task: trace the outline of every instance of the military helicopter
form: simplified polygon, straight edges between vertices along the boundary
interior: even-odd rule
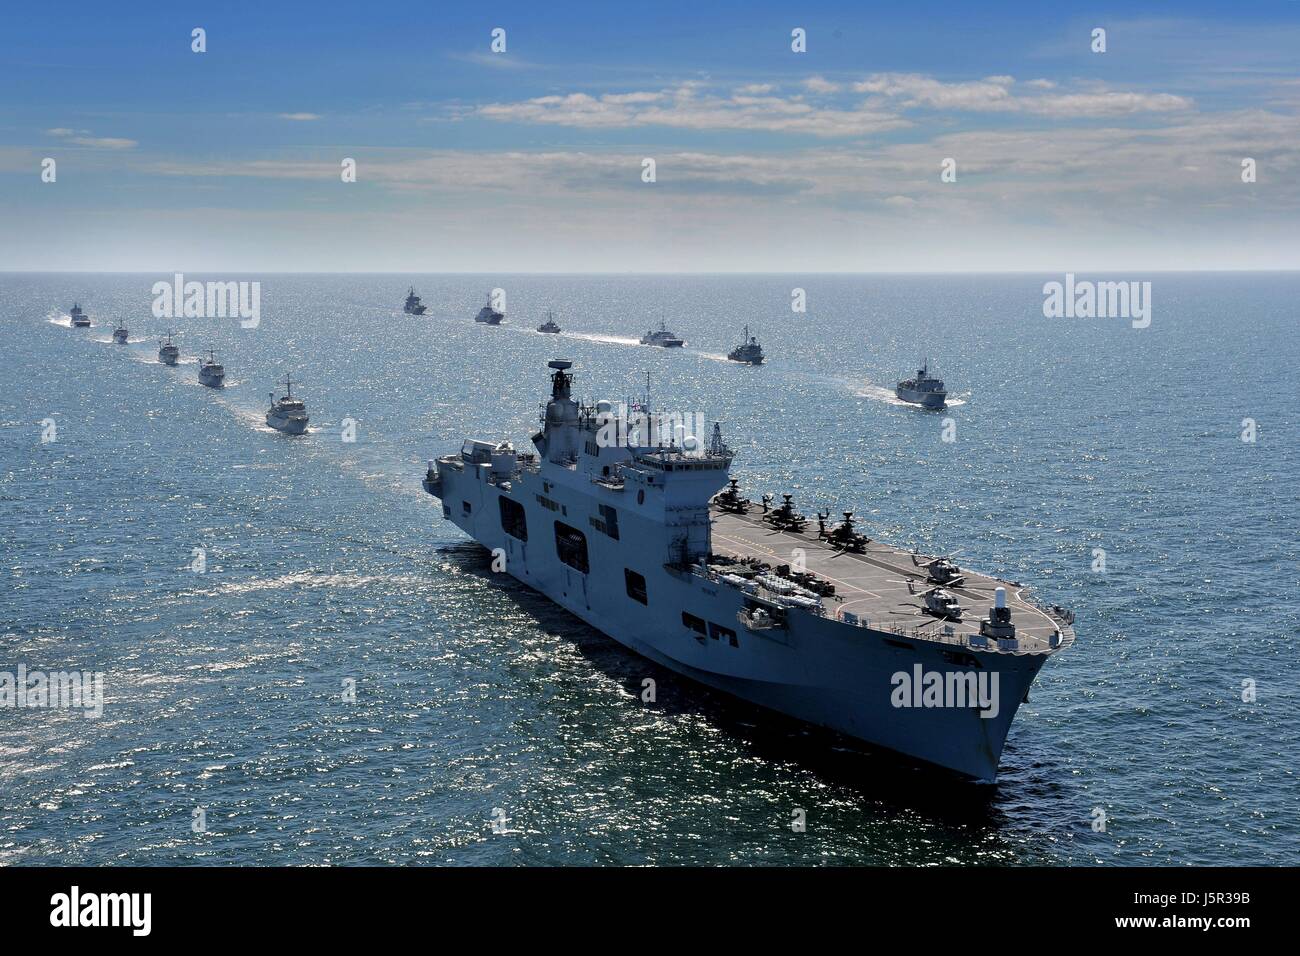
[[[738,490],[738,479],[732,478],[728,487],[715,496],[714,503],[720,511],[736,514],[746,514],[751,504],[741,496]]]
[[[952,593],[937,585],[919,592],[915,590],[913,583],[909,580],[907,584],[909,593],[921,597],[923,604],[917,605],[922,613],[930,614],[938,620],[961,622],[963,615],[963,609],[958,600]]]
[[[764,519],[779,530],[789,530],[799,532],[803,530],[807,522],[807,517],[795,511],[792,501],[793,494],[783,494],[783,504],[766,515]]]
[[[911,555],[913,566],[927,570],[927,583],[957,587],[963,584],[965,577],[958,566],[952,559],[959,551],[946,556],[936,557],[924,562],[918,561],[918,554]]]
[[[863,553],[870,539],[866,536],[855,531],[851,511],[843,511],[844,521],[824,534],[825,540],[838,550],[846,552]],[[819,512],[819,526],[824,527],[824,519],[829,516],[829,512],[824,516]]]

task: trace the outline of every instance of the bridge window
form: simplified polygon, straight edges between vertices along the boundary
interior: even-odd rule
[[[500,517],[502,530],[507,534],[523,542],[527,542],[527,526],[525,508],[517,501],[503,495],[498,498],[500,509]]]
[[[583,532],[560,521],[554,523],[555,531],[555,542],[557,555],[562,562],[573,569],[585,574],[589,572],[589,562],[586,538]]]
[[[648,605],[647,584],[646,579],[639,573],[625,568],[625,585],[628,596],[644,605]]]

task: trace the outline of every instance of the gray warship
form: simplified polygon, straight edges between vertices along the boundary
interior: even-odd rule
[[[490,294],[485,305],[481,308],[474,318],[476,322],[494,325],[499,325],[505,317],[505,313],[494,308]]]
[[[166,340],[160,340],[160,346],[158,354],[159,361],[166,365],[173,366],[177,365],[179,358],[179,349],[176,345],[172,343],[172,332],[169,330],[166,334]]]
[[[746,324],[744,328],[744,333],[741,344],[729,352],[728,359],[735,362],[756,365],[762,364],[765,359],[764,352],[756,337],[750,335],[749,328]]]
[[[200,360],[199,371],[199,383],[209,387],[218,388],[224,387],[224,381],[225,371],[223,366],[215,361],[215,350],[209,350],[209,358]]]
[[[128,344],[129,331],[124,323],[119,322],[115,328],[112,335],[112,342],[118,344]]]
[[[306,431],[309,419],[304,402],[299,398],[292,396],[292,385],[290,377],[286,375],[286,394],[277,400],[273,391],[270,396],[271,404],[266,415],[266,422],[270,427],[292,435],[301,435]]]
[[[930,409],[941,409],[945,407],[946,399],[946,392],[943,381],[932,376],[928,369],[928,359],[926,359],[914,377],[898,382],[895,391],[896,395],[900,400]]]
[[[665,323],[661,321],[660,330],[648,330],[646,334],[641,337],[640,343],[644,345],[652,345],[669,348],[683,347],[685,343],[683,339],[667,329]]]
[[[871,540],[845,512],[844,520],[828,527],[829,512],[818,514],[816,532],[788,496],[775,508],[766,494],[757,505],[744,497],[729,471],[734,457],[716,423],[707,446],[689,435],[658,441],[647,405],[581,404],[572,397],[571,361],[551,360],[551,393],[532,441],[536,452],[518,452],[509,441],[468,439],[459,450],[430,461],[422,487],[441,502],[442,516],[495,554],[506,572],[628,648],[692,680],[755,704],[983,782],[995,779],[1007,731],[1035,676],[1048,658],[1074,642],[1073,616],[1064,609],[1033,604],[1018,585]]]
[[[547,321],[538,327],[537,331],[541,333],[554,334],[558,334],[562,331],[560,326],[554,320],[554,316],[549,310],[547,313]]]
[[[83,312],[78,303],[75,302],[70,313],[71,326],[81,328],[90,327],[91,321],[89,317]]]
[[[404,303],[403,310],[406,314],[421,316],[425,314],[427,307],[422,304],[420,297],[414,291],[413,286],[408,289],[408,295]]]

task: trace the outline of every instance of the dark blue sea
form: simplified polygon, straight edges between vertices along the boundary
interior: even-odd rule
[[[261,281],[261,325],[245,330],[234,319],[154,319],[150,286],[170,275],[1,275],[0,669],[103,671],[106,697],[102,718],[67,709],[0,708],[0,862],[11,864],[1300,864],[1300,430],[1297,426],[1299,276],[1259,274],[1108,276],[1152,281],[1152,320],[1043,318],[1044,276],[190,276]],[[572,358],[581,395],[621,399],[650,389],[655,406],[719,419],[747,493],[792,491],[802,511],[855,509],[873,536],[1021,581],[1076,613],[1077,643],[1047,663],[1012,727],[996,786],[968,785],[733,702],[658,669],[502,575],[419,488],[426,460],[478,436],[529,445],[553,357]],[[927,355],[957,401],[938,415],[896,403],[889,388]],[[268,393],[290,373],[313,418],[308,436],[288,438],[264,426]],[[723,361],[747,322],[771,357],[761,369]],[[199,387],[194,355],[212,347],[228,369],[224,392]],[[491,329],[470,321],[491,287],[507,290],[507,324]],[[661,318],[689,342],[674,353],[635,344]],[[157,337],[171,324],[186,360],[174,369],[156,363]],[[426,317],[404,316],[400,305],[411,283],[430,307]],[[91,330],[70,329],[65,314],[75,299],[95,318]],[[533,332],[549,309],[566,331],[560,338]],[[117,320],[129,324],[130,345],[109,343]],[[806,289],[807,313],[791,312],[792,288]],[[645,676],[659,682],[655,704],[639,698]]]

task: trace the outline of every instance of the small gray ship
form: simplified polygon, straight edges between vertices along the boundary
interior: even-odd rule
[[[73,327],[84,328],[91,326],[91,321],[89,316],[84,313],[78,303],[74,303],[70,315],[71,323]]]
[[[899,382],[895,390],[896,396],[902,401],[923,406],[928,409],[944,409],[946,401],[946,392],[943,381],[932,376],[928,369],[928,359],[926,359],[914,377]]]
[[[688,435],[661,441],[643,419],[649,405],[582,404],[573,398],[572,361],[551,360],[551,392],[530,452],[517,452],[509,441],[468,439],[459,450],[430,461],[422,487],[441,502],[441,515],[488,549],[506,572],[629,649],[694,681],[764,707],[984,782],[995,779],[1008,728],[1042,665],[1074,640],[1073,615],[1059,607],[1044,608],[1028,600],[1021,585],[962,568],[956,576],[935,574],[938,563],[866,537],[846,511],[844,523],[828,528],[829,509],[812,529],[788,494],[777,508],[748,500],[728,473],[734,457],[717,424],[707,445]]]
[[[199,367],[199,383],[205,386],[215,388],[224,388],[224,378],[225,372],[224,367],[215,360],[215,351],[210,349],[208,359],[201,359]]]
[[[290,377],[286,375],[286,394],[277,400],[273,391],[270,396],[271,404],[266,415],[266,422],[271,427],[291,435],[301,435],[306,431],[309,419],[304,402],[299,398],[292,396]]]
[[[172,332],[168,330],[165,341],[160,339],[160,346],[158,354],[159,361],[163,364],[170,366],[174,366],[178,364],[180,354],[179,349],[176,345],[172,343]]]
[[[763,350],[756,337],[750,335],[749,327],[745,325],[744,334],[741,344],[727,353],[730,361],[754,365],[761,365],[765,359]]]
[[[560,326],[554,320],[553,314],[549,310],[547,313],[547,321],[537,328],[538,333],[558,334],[562,331]]]
[[[476,322],[493,325],[499,325],[505,317],[505,313],[494,308],[491,297],[489,294],[486,305],[481,308],[475,317]]]
[[[665,323],[661,321],[660,330],[648,330],[646,334],[641,337],[640,341],[641,345],[651,345],[669,348],[683,347],[685,343],[683,339],[667,329]]]
[[[112,337],[112,342],[118,344],[128,344],[129,331],[124,323],[118,323],[113,332]]]
[[[404,304],[403,311],[407,314],[421,316],[425,314],[427,307],[423,305],[420,298],[414,291],[412,286],[408,291],[408,295]]]

